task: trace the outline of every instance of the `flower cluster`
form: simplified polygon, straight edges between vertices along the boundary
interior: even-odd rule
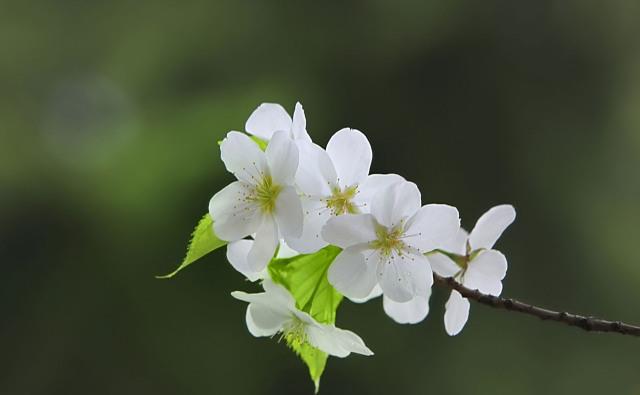
[[[314,253],[330,245],[341,249],[326,271],[326,277],[333,288],[352,301],[364,302],[381,295],[385,313],[398,323],[418,323],[427,317],[434,273],[444,277],[452,277],[466,287],[493,295],[500,295],[507,266],[505,255],[492,248],[498,238],[515,218],[514,207],[507,205],[496,206],[482,216],[469,234],[461,228],[458,209],[446,204],[423,204],[419,187],[397,174],[369,174],[372,158],[372,149],[365,135],[356,129],[344,128],[335,133],[324,148],[314,143],[307,132],[305,113],[298,102],[292,117],[278,104],[265,103],[259,106],[246,121],[245,132],[230,131],[219,146],[224,167],[238,179],[213,196],[208,206],[217,238],[228,241],[227,258],[234,268],[252,281],[262,280],[263,293],[252,294],[236,291],[232,296],[248,303],[246,323],[253,336],[282,336],[291,344],[308,344],[330,355],[344,357],[350,353],[373,354],[361,339],[352,332],[336,328],[333,324],[320,323],[299,305],[287,289],[270,278],[268,266],[274,258]],[[469,302],[456,291],[452,291],[446,306],[445,329],[450,336],[459,333],[468,319]]]

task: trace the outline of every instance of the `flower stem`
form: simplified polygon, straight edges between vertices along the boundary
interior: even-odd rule
[[[543,320],[547,320],[559,322],[571,326],[577,327],[587,331],[598,332],[607,332],[640,337],[640,326],[633,325],[618,321],[612,321],[565,312],[559,312],[524,303],[514,299],[495,296],[484,294],[476,290],[472,290],[463,286],[452,278],[445,278],[434,273],[434,281],[441,286],[458,291],[464,297],[485,305],[495,308],[522,313],[537,317]]]

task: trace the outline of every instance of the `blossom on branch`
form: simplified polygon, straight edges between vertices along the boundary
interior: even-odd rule
[[[372,159],[372,149],[364,133],[354,129],[344,128],[334,134],[328,142],[326,150],[309,141],[296,141],[302,159],[296,175],[296,185],[301,193],[304,215],[304,225],[301,237],[289,240],[291,246],[302,253],[312,253],[329,244],[321,235],[322,228],[330,218],[346,214],[367,213],[373,196],[383,188],[404,178],[394,175],[389,176],[368,175]]]
[[[245,129],[248,133],[265,141],[269,141],[277,131],[286,131],[289,137],[294,140],[311,141],[306,129],[306,117],[302,105],[297,101],[292,118],[281,105],[273,103],[263,103],[255,109],[246,122]]]
[[[214,231],[219,238],[231,242],[229,249],[234,247],[234,243],[245,243],[241,240],[250,235],[254,235],[254,242],[247,254],[246,267],[238,270],[244,273],[259,273],[264,269],[273,256],[280,239],[301,236],[303,221],[301,201],[293,185],[299,161],[298,150],[295,144],[285,131],[278,131],[273,136],[264,152],[260,150],[256,142],[246,135],[238,132],[229,132],[221,144],[221,157],[227,169],[238,179],[214,195],[209,204],[209,212],[214,221]]]
[[[249,303],[246,313],[246,322],[249,332],[256,337],[271,337],[279,334],[287,340],[288,344],[295,344],[302,345],[306,343],[330,355],[343,358],[353,353],[369,356],[373,354],[360,337],[351,331],[338,328],[331,324],[323,324],[318,322],[307,313],[296,308],[294,299],[285,288],[266,279],[263,283],[265,292],[254,294],[237,291],[232,292],[232,297]]]
[[[322,235],[326,241],[343,249],[329,268],[328,280],[338,291],[351,298],[365,298],[379,285],[383,293],[383,306],[386,313],[399,323],[417,323],[425,318],[429,309],[428,303],[433,279],[430,263],[425,253],[442,247],[446,240],[454,236],[460,225],[458,210],[448,205],[432,204],[421,206],[421,195],[416,184],[400,180],[373,197],[370,214],[348,214],[330,219],[323,229]]]
[[[502,279],[506,276],[507,266],[506,257],[499,251],[492,248],[505,229],[515,220],[515,209],[510,205],[500,205],[490,209],[480,217],[469,235],[464,229],[460,228],[455,237],[451,239],[439,251],[428,255],[433,271],[443,277],[452,277],[466,288],[475,289],[485,294],[499,296],[502,290]],[[444,318],[445,329],[449,335],[454,336],[462,330],[468,318],[470,306],[469,301],[456,290],[452,290],[450,297],[445,306],[446,310]]]

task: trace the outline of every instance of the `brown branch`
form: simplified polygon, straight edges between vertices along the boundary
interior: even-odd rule
[[[558,322],[577,327],[587,331],[600,332],[611,332],[625,335],[640,336],[640,327],[617,321],[611,321],[564,312],[559,312],[524,303],[517,300],[489,295],[484,294],[476,290],[472,290],[465,287],[451,278],[442,277],[434,273],[434,279],[436,283],[447,288],[456,290],[464,297],[494,308],[503,309],[522,313],[537,317],[543,320],[549,320]]]

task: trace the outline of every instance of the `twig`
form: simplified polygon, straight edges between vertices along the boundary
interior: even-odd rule
[[[434,273],[434,279],[437,284],[457,291],[464,297],[485,305],[495,308],[518,312],[534,316],[544,320],[549,320],[563,323],[570,326],[574,326],[587,331],[600,332],[611,332],[625,335],[640,336],[640,327],[622,322],[618,321],[610,321],[593,317],[589,317],[565,312],[559,312],[524,303],[514,299],[509,298],[505,298],[484,294],[476,290],[472,290],[465,287],[451,278],[442,277]]]

